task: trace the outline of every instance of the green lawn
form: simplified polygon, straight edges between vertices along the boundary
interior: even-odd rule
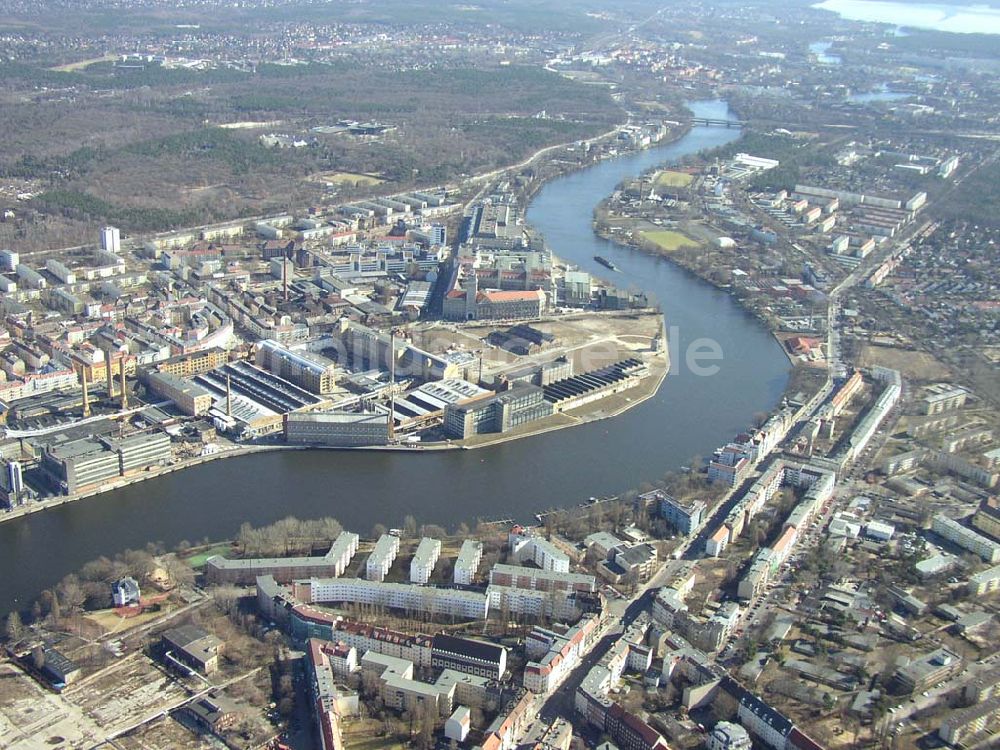
[[[684,247],[698,247],[700,243],[679,232],[668,230],[642,231],[642,236],[647,240],[655,244],[661,249],[667,252],[672,252]]]
[[[657,187],[687,187],[693,180],[693,176],[687,173],[667,170],[662,172],[657,175],[655,183]]]
[[[225,555],[230,552],[232,546],[228,543],[223,543],[202,551],[184,560],[191,567],[196,570],[204,566],[208,558],[215,555]]]

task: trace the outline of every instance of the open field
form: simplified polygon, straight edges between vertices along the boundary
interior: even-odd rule
[[[341,185],[347,185],[355,187],[366,187],[380,185],[386,181],[374,175],[361,173],[349,172],[327,172],[314,175],[309,178],[312,182],[323,182]]]
[[[899,370],[907,377],[917,380],[931,380],[944,379],[950,377],[950,372],[947,367],[932,356],[924,352],[906,350],[892,347],[864,345],[859,358],[859,365],[863,367],[879,365]]]
[[[656,187],[687,187],[693,180],[693,176],[687,173],[669,170],[658,173],[655,182]]]
[[[78,70],[82,70],[96,63],[108,62],[116,60],[119,56],[112,54],[108,54],[101,56],[87,59],[50,68],[50,70],[58,72],[73,72]]]
[[[698,243],[680,232],[669,230],[642,231],[643,238],[659,247],[662,251],[673,252],[685,247],[697,247]]]

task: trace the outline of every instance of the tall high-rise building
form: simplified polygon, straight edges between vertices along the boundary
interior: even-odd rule
[[[0,271],[9,272],[15,271],[20,262],[19,253],[8,249],[0,250]]]
[[[5,461],[0,464],[0,488],[9,507],[13,507],[20,502],[20,496],[24,490],[23,471],[20,461]]]
[[[22,492],[24,488],[22,467],[20,461],[12,461],[7,464],[7,483],[12,493],[18,494]]]
[[[116,254],[120,252],[120,231],[117,227],[108,226],[101,228],[100,237],[100,243],[101,249]]]

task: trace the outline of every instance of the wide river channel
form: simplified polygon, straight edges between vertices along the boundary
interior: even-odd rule
[[[666,261],[601,240],[592,233],[592,209],[625,178],[739,137],[737,128],[697,127],[677,142],[607,160],[550,182],[532,199],[527,218],[558,256],[624,287],[642,288],[656,298],[663,307],[668,328],[675,334],[672,369],[656,396],[618,417],[479,450],[401,453],[381,451],[281,451],[217,461],[0,524],[0,613],[27,606],[37,594],[89,560],[157,540],[170,547],[183,540],[231,538],[245,520],[258,526],[291,515],[303,518],[334,516],[346,527],[366,535],[376,522],[395,527],[410,513],[420,522],[453,526],[464,520],[511,518],[530,520],[535,512],[633,488],[710,451],[748,424],[755,413],[772,409],[786,385],[789,363],[771,334],[726,295]],[[684,364],[687,347],[701,337],[715,340],[722,352],[716,375],[698,375]],[[724,102],[710,101],[691,105],[697,117],[722,118],[730,115]],[[612,272],[592,260],[596,254],[612,260],[621,271]]]

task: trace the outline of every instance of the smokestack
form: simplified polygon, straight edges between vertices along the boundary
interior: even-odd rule
[[[82,381],[83,403],[83,415],[85,418],[90,416],[90,410],[87,375],[86,369],[85,367],[81,369]]]
[[[288,282],[287,265],[288,258],[283,256],[282,261],[282,268],[283,290],[284,301],[287,302],[289,298],[288,286]]]
[[[121,362],[120,373],[121,395],[121,405],[122,411],[127,410],[128,406],[127,388],[126,383],[125,361],[123,356]]]
[[[227,371],[226,380],[226,413],[227,417],[231,417],[232,414],[231,409],[232,403],[231,380],[231,376]]]
[[[114,398],[114,380],[112,368],[112,358],[110,350],[105,350],[106,376],[108,395],[109,400]]]

